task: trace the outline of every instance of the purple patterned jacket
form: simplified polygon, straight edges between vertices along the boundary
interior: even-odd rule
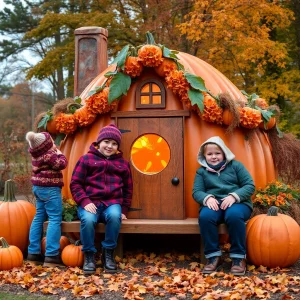
[[[57,154],[55,150],[50,149],[45,152],[46,148],[45,147],[45,142],[39,147],[33,149],[29,148],[29,152],[31,153],[32,159],[32,174],[31,181],[33,185],[39,186],[56,187],[56,186],[61,187],[64,185],[63,180],[63,176],[61,170],[65,169],[67,165],[67,161],[66,157],[62,154]],[[50,147],[47,143],[48,148]]]
[[[132,176],[129,162],[122,157],[122,151],[107,158],[94,147],[98,144],[94,143],[90,147],[88,153],[82,156],[77,163],[74,169],[71,180],[70,187],[73,198],[77,204],[84,208],[88,203],[93,203],[98,207],[102,202],[105,206],[109,206],[113,204],[120,204],[122,208],[122,213],[126,215],[131,204],[133,188]]]

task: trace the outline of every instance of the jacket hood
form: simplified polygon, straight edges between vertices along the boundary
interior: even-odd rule
[[[116,154],[113,155],[108,158],[101,153],[98,149],[98,144],[97,142],[93,142],[90,146],[88,153],[91,153],[102,158],[109,159],[121,158],[123,156],[123,152],[119,150],[118,150]]]
[[[212,143],[217,145],[221,148],[224,153],[226,160],[226,164],[227,164],[235,158],[235,156],[231,151],[225,144],[223,140],[219,137],[218,136],[214,136],[205,141],[200,147],[197,158],[198,163],[204,167],[208,167],[204,154],[204,146],[207,144]]]

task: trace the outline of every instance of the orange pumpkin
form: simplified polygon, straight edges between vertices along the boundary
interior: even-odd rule
[[[80,245],[80,241],[76,241],[75,244],[71,244],[67,246],[63,249],[61,257],[63,262],[66,266],[75,267],[82,267],[84,259],[84,256],[82,250],[82,245]]]
[[[18,247],[14,246],[10,246],[5,239],[6,238],[0,237],[0,242],[2,245],[2,247],[0,247],[0,271],[5,270],[9,270],[15,267],[21,267],[23,263],[23,255],[21,251]]]
[[[0,236],[4,237],[10,245],[16,246],[23,252],[27,250],[28,244],[29,232],[31,224],[36,212],[35,206],[27,201],[23,200],[18,200],[15,198],[14,187],[14,183],[12,180],[8,180],[5,182],[4,193],[4,197],[3,201],[0,201]]]
[[[266,123],[262,122],[259,124],[259,128],[267,130],[272,128],[274,127],[276,123],[276,119],[275,117],[271,117],[269,121],[265,124]]]
[[[228,126],[232,123],[233,119],[233,115],[231,111],[228,109],[224,109],[223,112],[223,124],[227,125]]]
[[[193,185],[195,173],[199,165],[196,158],[198,153],[199,147],[204,141],[213,136],[220,136],[236,156],[236,159],[242,162],[251,174],[257,187],[264,187],[267,183],[276,179],[276,172],[268,139],[261,130],[253,132],[250,139],[245,138],[247,129],[243,128],[236,128],[231,135],[226,134],[226,127],[213,123],[209,123],[201,119],[195,111],[190,111],[190,115],[183,120],[184,128],[183,140],[184,148],[184,171],[182,184],[184,188],[183,194],[185,210],[185,217],[198,217],[198,204],[193,200],[191,192]],[[62,192],[65,197],[71,197],[69,185],[75,165],[80,157],[87,152],[91,143],[95,141],[101,128],[112,122],[112,118],[109,112],[100,116],[95,121],[89,128],[84,128],[73,135],[70,135],[62,142],[61,149],[68,159],[68,166],[63,172],[65,185]],[[190,73],[201,77],[205,82],[206,87],[213,95],[217,95],[222,92],[229,92],[233,99],[240,99],[245,102],[247,102],[237,87],[232,84],[227,78],[213,67],[202,60],[186,53],[179,53],[178,55],[180,62]],[[180,100],[180,96],[174,93],[168,88],[164,79],[157,75],[153,69],[149,68],[137,78],[137,82],[132,83],[131,87],[118,103],[117,113],[133,112],[137,111],[136,106],[136,93],[137,83],[150,78],[157,80],[163,83],[166,91],[166,107],[162,110],[169,111],[182,111],[185,109],[184,105]],[[109,67],[96,77],[83,92],[80,97],[84,100],[90,91],[101,85],[106,79],[104,74],[113,68]],[[149,133],[151,133],[151,126],[149,126]]]
[[[300,255],[300,228],[297,222],[292,218],[287,215],[282,214],[278,214],[278,208],[274,206],[269,209],[267,214],[261,214],[254,217],[247,223],[246,231],[247,251],[247,257],[254,265],[258,266],[262,265],[269,268],[282,267],[287,267],[295,263],[298,259]]]
[[[53,118],[47,122],[46,128],[47,132],[49,132],[51,134],[56,134],[60,132],[56,129],[56,123],[55,118]]]
[[[61,236],[60,241],[60,252],[62,252],[65,247],[70,244],[70,243],[69,239],[65,236]],[[43,237],[41,244],[41,251],[44,255],[45,254],[46,248],[46,237]]]

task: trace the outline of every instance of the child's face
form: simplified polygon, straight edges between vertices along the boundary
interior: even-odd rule
[[[204,151],[204,155],[207,162],[208,163],[212,165],[216,165],[223,161],[225,158],[224,154],[221,148],[215,144],[207,144],[205,147]]]
[[[109,139],[103,139],[99,144],[99,150],[104,156],[108,157],[116,153],[118,149],[118,144],[115,140]]]

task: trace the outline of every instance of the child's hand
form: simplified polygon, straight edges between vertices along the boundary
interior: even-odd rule
[[[127,218],[123,213],[121,216],[122,220],[128,219]]]
[[[220,200],[222,201],[220,208],[224,210],[228,209],[227,208],[232,206],[232,203],[233,205],[236,201],[235,198],[231,195],[228,196]]]
[[[91,213],[96,214],[97,210],[97,207],[94,205],[96,204],[90,203],[84,207],[85,210]]]
[[[219,209],[219,205],[218,201],[214,198],[213,197],[209,197],[206,202],[207,207],[213,210],[218,211]]]
[[[62,153],[57,147],[56,149],[56,153],[58,154],[62,154]]]

